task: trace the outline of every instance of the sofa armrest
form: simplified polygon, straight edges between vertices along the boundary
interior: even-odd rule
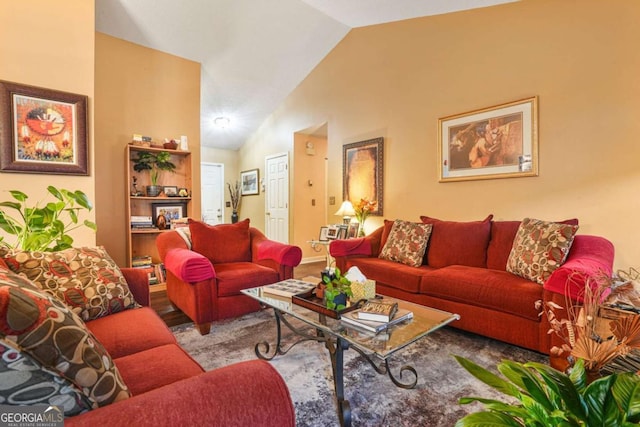
[[[289,392],[281,376],[269,363],[259,360],[238,363],[201,374],[74,417],[65,419],[65,426],[111,425],[162,426],[196,425],[219,426],[295,426],[295,413]]]
[[[165,268],[175,275],[180,280],[187,283],[194,283],[211,279],[216,277],[215,270],[211,262],[202,254],[183,248],[175,248],[167,251],[164,260]]]
[[[150,306],[150,291],[148,274],[144,271],[140,269],[130,268],[121,268],[121,271],[133,295],[136,302],[143,306]]]
[[[615,251],[612,243],[603,237],[586,235],[576,235],[566,261],[563,265],[554,271],[544,284],[544,290],[569,296],[572,300],[581,301],[584,293],[584,288],[587,284],[596,285],[603,275],[611,276]]]
[[[360,238],[333,240],[329,246],[329,251],[332,257],[343,257],[353,255],[371,256],[372,252],[371,239],[365,237]]]

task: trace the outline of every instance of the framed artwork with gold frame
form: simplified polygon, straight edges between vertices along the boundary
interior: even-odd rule
[[[355,204],[364,198],[368,200],[377,202],[376,209],[369,214],[374,215],[383,215],[383,137],[367,140],[343,145],[343,200],[348,200]]]

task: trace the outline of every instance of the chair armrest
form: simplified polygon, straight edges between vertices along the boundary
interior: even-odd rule
[[[301,247],[286,244],[266,239],[256,244],[256,248],[255,257],[256,261],[272,260],[281,265],[292,267],[298,266],[302,257]]]
[[[605,275],[610,277],[612,273],[614,256],[614,245],[604,237],[584,235],[576,235],[566,261],[563,265],[554,271],[544,284],[544,290],[565,295],[576,301],[581,301],[584,293],[584,287],[588,284],[592,286],[597,285],[598,279]]]
[[[191,425],[224,426],[254,426],[258,425],[295,426],[295,413],[289,392],[281,376],[269,363],[257,360],[238,363],[201,374],[76,416],[65,419],[65,426],[131,425],[140,426],[168,426]]]
[[[121,271],[133,295],[136,302],[143,306],[150,306],[150,292],[148,275],[144,270],[132,268],[121,268]]]
[[[182,281],[188,283],[194,283],[211,279],[216,277],[215,271],[211,261],[201,254],[184,248],[175,248],[167,251],[164,260],[165,268]]]

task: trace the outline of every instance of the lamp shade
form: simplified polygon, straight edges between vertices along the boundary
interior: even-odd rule
[[[353,206],[351,202],[347,200],[341,204],[339,210],[334,214],[338,216],[349,217],[356,214]]]

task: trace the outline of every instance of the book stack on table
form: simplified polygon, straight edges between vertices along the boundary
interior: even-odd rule
[[[410,310],[399,308],[397,302],[387,302],[383,301],[368,301],[359,309],[345,313],[341,315],[341,321],[348,326],[362,329],[370,332],[377,333],[385,330],[391,326],[411,319],[413,318],[413,314]]]

